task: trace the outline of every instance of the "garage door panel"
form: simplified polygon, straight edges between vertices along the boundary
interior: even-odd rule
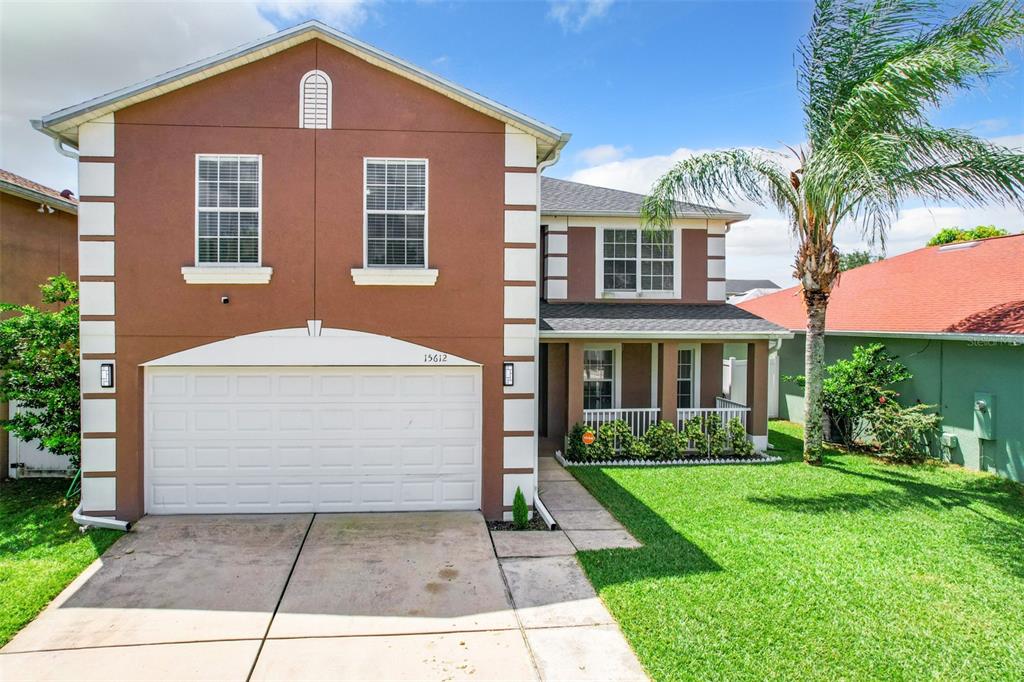
[[[147,508],[151,513],[314,511],[366,511],[479,508],[481,447],[480,368],[238,368],[156,368],[147,370],[146,420]]]

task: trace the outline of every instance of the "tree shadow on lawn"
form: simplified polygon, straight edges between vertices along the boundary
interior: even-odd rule
[[[784,511],[807,514],[876,512],[892,514],[914,509],[936,511],[941,513],[962,509],[974,515],[974,522],[966,524],[966,541],[980,549],[1015,576],[1024,578],[1024,522],[999,519],[989,513],[992,509],[1016,520],[1024,519],[1024,489],[1012,482],[992,476],[979,476],[965,479],[962,486],[952,487],[924,481],[910,473],[893,469],[881,469],[884,465],[872,472],[859,471],[839,461],[831,461],[822,466],[822,470],[884,484],[890,487],[861,492],[836,492],[815,496],[780,495],[748,498],[752,502],[771,506]]]
[[[637,498],[601,469],[595,467],[575,472],[580,483],[599,499],[618,520],[623,523],[643,546],[635,549],[612,549],[581,552],[578,556],[595,588],[599,591],[606,586],[651,578],[684,576],[690,574],[722,571],[722,567],[700,548],[671,526],[657,513]],[[644,471],[653,471],[652,467],[645,467]]]

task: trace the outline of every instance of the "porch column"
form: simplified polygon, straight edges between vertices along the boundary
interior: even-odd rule
[[[660,397],[661,419],[676,425],[677,407],[678,346],[677,342],[662,342],[661,347],[661,365],[659,374],[660,382]]]
[[[747,345],[747,373],[746,380],[747,404],[751,411],[749,416],[748,431],[753,438],[755,446],[762,451],[767,448],[768,386],[768,340],[758,340]]]
[[[571,430],[574,424],[583,421],[583,384],[584,350],[583,342],[578,340],[570,340],[568,344],[567,373],[567,409],[566,413],[567,423],[567,433]]]

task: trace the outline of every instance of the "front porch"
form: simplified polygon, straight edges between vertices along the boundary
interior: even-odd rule
[[[659,420],[669,421],[679,429],[689,420],[700,416],[702,425],[710,415],[717,415],[723,425],[735,418],[739,419],[758,452],[767,449],[768,339],[715,339],[711,340],[580,338],[564,340],[542,340],[540,355],[539,409],[542,455],[563,447],[565,435],[578,421],[595,428],[615,420],[626,422],[635,436],[640,437]],[[725,344],[747,344],[747,405],[725,399],[723,392],[723,351]]]

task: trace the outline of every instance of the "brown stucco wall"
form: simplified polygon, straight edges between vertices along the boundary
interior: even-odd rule
[[[622,347],[621,390],[621,407],[626,408],[644,408],[651,407],[651,343],[624,343]]]
[[[695,303],[707,303],[707,231],[695,229],[682,229],[681,234],[681,296],[677,299],[654,298],[631,300],[627,302],[660,303],[672,302]],[[569,227],[568,232],[568,269],[567,302],[589,302],[604,300],[595,296],[595,278],[596,256],[595,227]]]
[[[69,278],[77,280],[77,216],[56,209],[51,213],[38,213],[39,204],[16,196],[0,192],[0,302],[41,306],[39,287],[47,278],[64,272]]]
[[[546,432],[542,435],[554,439],[561,439],[565,436],[567,429],[568,389],[567,381],[568,364],[568,343],[548,343],[543,345],[547,352],[546,375],[541,376],[541,380],[546,382],[547,390],[547,409]]]
[[[127,370],[155,358],[212,341],[263,330],[305,326],[308,319],[321,319],[322,325],[388,335],[474,360],[483,365],[483,510],[489,518],[501,516],[503,308],[503,250],[504,124],[316,40],[116,113],[116,271],[118,390],[117,516],[132,519],[143,513],[141,374]],[[263,264],[275,268],[269,285],[185,285],[179,268],[194,263],[194,158],[197,153],[263,154]],[[435,287],[355,287],[349,270],[363,265],[363,157],[429,158],[429,266],[441,271]],[[327,72],[333,80],[333,130],[298,130],[298,85],[301,75],[316,67]]]
[[[17,196],[0,193],[0,302],[48,308],[54,307],[41,303],[39,286],[49,277],[62,273],[77,281],[77,216],[55,209],[53,213],[38,213],[39,204]],[[8,432],[0,427],[0,479],[7,478],[9,470]],[[0,401],[0,419],[8,418],[8,406],[6,401]]]

